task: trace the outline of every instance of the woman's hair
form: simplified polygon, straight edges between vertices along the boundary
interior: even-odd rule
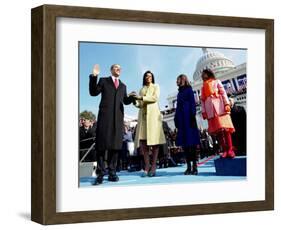
[[[180,74],[177,78],[177,79],[180,78],[182,82],[183,81],[184,81],[184,85],[182,86],[187,87],[191,87],[190,83],[187,76],[184,74]]]
[[[208,76],[208,79],[216,79],[215,75],[213,71],[209,69],[204,69],[202,72],[202,77],[204,73],[205,74]]]
[[[147,74],[150,73],[152,76],[152,83],[155,83],[154,76],[154,74],[150,71],[149,70],[145,72],[143,76],[143,86],[146,85],[146,80],[145,79]]]

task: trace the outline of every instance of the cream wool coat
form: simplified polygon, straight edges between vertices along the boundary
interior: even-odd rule
[[[147,145],[157,145],[166,143],[162,125],[162,116],[159,107],[158,102],[160,94],[160,90],[159,85],[151,83],[149,87],[145,86],[140,90],[139,95],[143,97],[143,100],[136,102],[136,107],[140,108],[139,109],[138,118],[138,123],[136,131],[135,142],[135,146],[137,149],[140,145],[140,142],[142,134],[141,132],[145,131],[146,135]]]

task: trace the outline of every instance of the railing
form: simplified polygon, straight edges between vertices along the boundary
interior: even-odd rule
[[[81,158],[80,162],[81,164],[90,152],[95,146],[96,142],[95,144],[95,139],[97,138],[93,137],[92,138],[88,138],[86,139],[80,140],[80,143],[83,142],[91,140],[93,140],[93,144],[89,147],[91,148],[81,149],[80,148],[81,153],[83,151],[87,151],[83,157]]]

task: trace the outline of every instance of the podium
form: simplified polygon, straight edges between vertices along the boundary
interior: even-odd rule
[[[219,158],[214,161],[215,165],[216,173],[217,176],[246,176],[246,166],[247,168],[246,160],[246,156],[240,156],[232,159],[230,158]]]

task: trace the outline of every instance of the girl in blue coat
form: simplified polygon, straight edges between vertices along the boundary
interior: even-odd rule
[[[180,74],[177,79],[178,92],[177,99],[177,106],[174,120],[177,131],[176,145],[182,147],[185,153],[187,165],[187,169],[184,174],[189,175],[191,174],[196,175],[198,174],[197,165],[196,147],[200,144],[199,133],[195,116],[196,116],[196,108],[194,96],[192,88],[190,84],[186,75]],[[192,170],[191,167],[191,161],[192,163]]]

